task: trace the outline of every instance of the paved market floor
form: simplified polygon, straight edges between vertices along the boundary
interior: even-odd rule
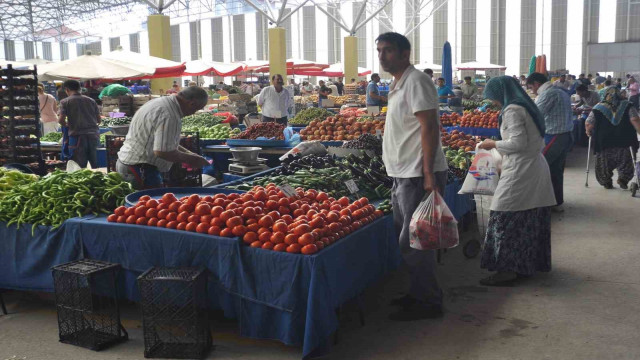
[[[342,313],[339,341],[326,359],[640,359],[640,354],[640,219],[640,198],[631,198],[630,192],[618,189],[606,190],[598,185],[592,173],[588,190],[584,187],[585,177],[586,148],[576,148],[570,155],[565,176],[566,212],[553,218],[553,272],[535,277],[514,288],[490,288],[479,286],[477,281],[487,273],[479,269],[479,259],[465,259],[459,247],[444,255],[441,269],[442,281],[446,294],[446,314],[442,320],[427,320],[409,323],[393,323],[386,318],[392,310],[386,303],[407,285],[401,273],[392,274],[378,285],[365,291],[366,326],[360,327],[356,306],[348,303]],[[141,325],[135,306],[124,310],[124,324],[131,334],[131,341],[98,353],[57,342],[56,314],[52,304],[28,293],[11,292],[6,294],[10,316],[0,316],[0,359],[108,359],[141,359],[143,352]],[[273,341],[253,340],[239,337],[234,323],[215,323],[214,340],[217,349],[209,354],[210,359],[299,359],[302,350]]]

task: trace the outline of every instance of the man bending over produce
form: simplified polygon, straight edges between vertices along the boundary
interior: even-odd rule
[[[406,321],[442,317],[442,292],[436,279],[436,254],[434,250],[417,250],[410,247],[410,224],[413,213],[424,198],[433,191],[438,191],[443,195],[446,184],[448,167],[440,140],[438,109],[438,92],[427,74],[414,68],[410,63],[411,46],[407,38],[400,34],[391,32],[380,35],[376,40],[379,61],[382,68],[394,77],[388,97],[388,109],[383,140],[383,159],[388,175],[393,178],[392,198],[394,222],[402,256],[410,274],[411,284],[408,295],[394,300],[390,304],[401,307],[398,312],[391,314],[390,319],[396,321]]]
[[[179,145],[182,123],[181,119],[185,116],[191,115],[205,106],[208,99],[206,91],[198,87],[187,87],[175,95],[155,99],[145,104],[135,113],[123,146],[119,152],[116,167],[117,172],[121,174],[125,180],[133,184],[136,189],[154,188],[162,186],[162,173],[169,171],[173,163],[185,163],[195,168],[199,168],[209,165],[207,161],[199,155],[191,152]]]
[[[90,162],[92,168],[97,168],[97,148],[99,141],[99,133],[100,113],[97,103],[92,99],[86,96],[80,94],[81,87],[79,82],[75,80],[68,80],[63,83],[63,87],[67,96],[60,103],[60,107],[58,121],[63,128],[68,128],[69,140],[69,147],[73,152],[71,159],[83,168]]]

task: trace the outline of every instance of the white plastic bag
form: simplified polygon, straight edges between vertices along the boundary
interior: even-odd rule
[[[459,242],[458,227],[458,223],[442,197],[437,191],[433,191],[428,198],[420,203],[412,216],[410,224],[410,247],[419,250],[432,250],[456,247]]]
[[[290,154],[294,155],[299,153],[303,156],[314,154],[317,155],[322,156],[327,154],[327,150],[325,146],[319,141],[307,141],[300,143],[279,158],[280,162],[287,158]]]
[[[498,184],[501,165],[501,157],[498,151],[494,149],[490,151],[484,150],[476,146],[476,153],[468,172],[459,194],[469,194],[490,195],[494,194]]]

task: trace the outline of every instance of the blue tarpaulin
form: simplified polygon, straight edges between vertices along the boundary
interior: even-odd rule
[[[449,89],[453,89],[453,84],[452,73],[453,71],[452,66],[451,47],[450,42],[446,41],[443,46],[442,67],[442,76],[445,80],[445,84]]]

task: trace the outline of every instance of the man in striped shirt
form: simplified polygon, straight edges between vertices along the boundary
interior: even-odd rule
[[[169,171],[173,163],[185,163],[195,168],[200,168],[209,164],[203,157],[191,152],[179,145],[181,128],[182,124],[181,119],[185,116],[191,115],[205,106],[208,99],[207,93],[199,87],[187,87],[175,95],[158,98],[147,103],[140,108],[133,117],[128,134],[122,147],[118,154],[116,170],[137,189],[158,187],[162,185],[162,173]]]
[[[551,209],[555,212],[563,212],[563,176],[567,154],[570,150],[573,144],[572,129],[573,131],[573,120],[571,102],[568,94],[556,86],[555,88],[545,75],[540,73],[532,73],[527,79],[527,85],[537,96],[535,103],[544,115],[546,132],[545,139],[545,146],[543,153],[548,163],[557,204],[557,205]]]

